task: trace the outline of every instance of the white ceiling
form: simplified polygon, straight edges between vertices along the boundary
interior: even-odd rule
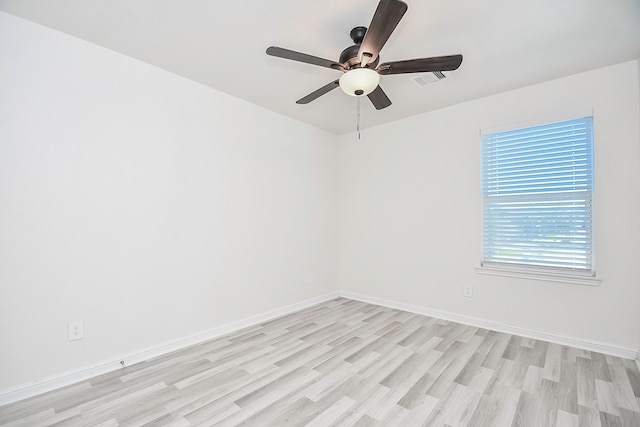
[[[377,6],[377,0],[140,0],[0,0],[0,10],[33,21],[141,60],[290,117],[338,134],[355,130],[356,100],[337,89],[307,105],[296,105],[296,100],[340,76],[338,71],[267,56],[264,52],[268,46],[274,45],[333,60],[350,44],[349,31],[357,25],[367,26]],[[640,58],[640,0],[634,0],[412,0],[406,0],[409,6],[407,13],[381,52],[381,62],[461,53],[464,57],[462,65],[445,80],[420,88],[411,79],[417,75],[382,76],[381,84],[394,105],[377,112],[365,98],[362,104],[362,127],[368,127],[496,93],[633,59]]]

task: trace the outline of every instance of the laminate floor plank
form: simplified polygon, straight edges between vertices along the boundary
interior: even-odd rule
[[[487,354],[481,365],[483,367],[490,369],[495,369],[502,359],[502,356],[511,338],[511,335],[497,332],[492,332],[496,335],[495,342]]]
[[[557,344],[551,343],[547,347],[546,360],[545,361],[543,378],[556,382],[560,381],[561,360],[561,346]]]
[[[610,370],[612,378],[612,382],[614,391],[614,396],[619,409],[623,408],[633,412],[640,412],[640,408],[638,407],[632,387],[625,367],[621,366],[611,366]]]
[[[580,427],[579,418],[577,414],[571,413],[566,412],[559,409],[557,417],[556,425],[560,427]]]
[[[382,403],[389,390],[387,387],[379,385],[379,386],[371,390],[371,392],[365,396],[365,398],[358,401],[354,400],[355,404],[340,417],[333,422],[330,426],[350,426],[361,422],[362,418],[372,420],[373,423],[377,422],[373,417],[367,414],[367,410]]]
[[[389,389],[382,399],[376,405],[372,405],[366,410],[366,414],[375,419],[381,422],[382,425],[386,425],[389,420],[390,414],[399,411],[404,413],[409,412],[397,404],[400,399],[408,390],[401,388],[396,389]],[[437,402],[435,399],[425,396],[429,400]],[[436,406],[434,402],[432,406]]]
[[[580,427],[601,427],[600,415],[600,411],[592,408],[579,405],[578,409],[578,413],[579,423]]]
[[[517,406],[516,413],[512,422],[512,427],[536,427],[536,425],[538,414],[538,407],[539,395],[531,393],[525,391],[521,393]]]
[[[593,368],[592,360],[582,358],[578,357],[576,360],[577,380],[577,390],[578,404],[587,407],[595,409],[599,409],[595,380],[597,379]]]
[[[540,427],[553,427],[556,425],[559,399],[558,398],[559,386],[557,382],[547,380],[543,378],[541,389],[539,394],[537,420],[536,425]]]
[[[529,393],[534,394],[538,394],[540,390],[541,385],[544,373],[544,369],[534,366],[529,366],[526,374],[525,379],[522,390]],[[576,399],[577,402],[577,396]]]
[[[454,381],[462,385],[468,385],[482,369],[482,362],[484,361],[488,354],[495,344],[495,334],[485,334],[476,336],[482,337],[480,344],[472,356],[468,360],[466,364]]]
[[[468,425],[480,427],[483,426],[511,426],[517,414],[518,403],[520,399],[521,391],[507,387],[502,387],[494,396],[484,394],[475,412]],[[534,425],[532,422],[530,425]],[[530,420],[525,421],[530,422]]]
[[[229,334],[130,366],[64,388],[0,407],[0,426],[104,426],[237,426],[376,426],[483,427],[514,426],[601,427],[605,426],[640,427],[640,373],[634,361],[525,337],[507,334],[343,298],[339,298]]]
[[[640,397],[640,373],[637,369],[629,368],[625,368],[627,373],[628,378],[631,384],[633,392],[636,397]]]
[[[578,414],[577,381],[576,372],[576,365],[564,360],[561,363],[561,372],[558,390],[558,408],[566,412],[576,415]],[[564,414],[562,419],[565,419]]]
[[[403,420],[409,415],[410,411],[403,407],[396,405],[389,410],[387,415],[379,424],[385,427],[403,427]]]

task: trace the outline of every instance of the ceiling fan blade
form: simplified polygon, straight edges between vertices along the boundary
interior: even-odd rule
[[[335,80],[309,94],[295,102],[298,104],[306,104],[312,101],[329,92],[339,86],[339,80]]]
[[[462,55],[449,55],[451,56],[446,56],[427,58],[399,61],[384,63],[379,65],[376,70],[379,74],[384,75],[410,73],[415,73],[441,71],[451,71],[457,69],[461,64],[463,59]]]
[[[377,110],[384,109],[392,104],[390,100],[386,94],[379,85],[374,91],[367,95],[369,99]]]
[[[268,55],[296,61],[329,68],[344,71],[344,67],[340,64],[329,60],[298,52],[274,46],[270,46],[266,51]]]
[[[357,57],[365,64],[374,62],[377,58],[380,51],[402,18],[407,9],[407,4],[399,0],[381,0],[377,8],[370,24],[366,32]],[[370,58],[367,60],[362,58],[364,55]]]

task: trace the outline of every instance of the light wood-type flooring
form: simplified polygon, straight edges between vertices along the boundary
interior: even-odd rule
[[[156,425],[287,426],[536,426],[640,426],[640,374],[635,362],[579,349],[473,327],[346,299],[340,298],[223,337],[61,389],[0,408],[0,424],[15,426],[67,425],[78,426]]]

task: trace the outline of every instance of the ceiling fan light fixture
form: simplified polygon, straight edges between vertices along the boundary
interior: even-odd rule
[[[348,95],[356,97],[368,95],[375,90],[379,83],[380,79],[380,75],[375,70],[367,68],[358,68],[348,71],[341,76],[339,80],[339,84],[342,90]]]
[[[379,111],[393,104],[379,84],[381,75],[388,75],[414,73],[432,73],[455,70],[462,64],[462,55],[453,55],[395,61],[380,64],[380,52],[407,10],[407,4],[401,0],[380,0],[368,28],[361,26],[352,29],[350,35],[354,44],[341,51],[338,62],[271,45],[266,51],[268,55],[340,71],[344,73],[340,78],[325,85],[296,101],[297,104],[307,104],[339,86],[348,96],[359,97],[367,95],[373,106]]]

